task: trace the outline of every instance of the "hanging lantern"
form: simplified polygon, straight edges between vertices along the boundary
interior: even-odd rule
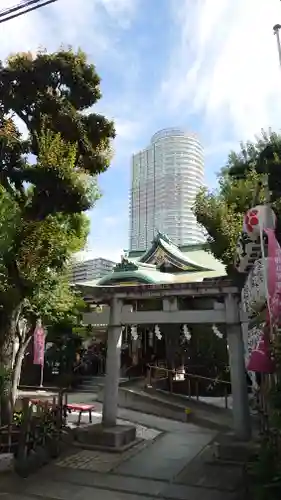
[[[262,373],[266,374],[270,374],[274,373],[275,367],[274,362],[270,355],[269,343],[267,339],[265,334],[263,334],[261,339],[256,347],[251,353],[249,357],[247,369],[249,371]]]
[[[218,337],[218,338],[223,339],[223,335],[219,330],[216,325],[213,325],[212,328],[213,333]]]
[[[162,335],[160,331],[160,329],[158,325],[155,325],[155,334],[157,339],[160,340],[162,339]]]
[[[137,340],[138,338],[138,336],[137,327],[133,325],[131,327],[131,335],[133,340]]]
[[[183,334],[187,342],[189,342],[191,339],[191,334],[186,324],[184,324],[183,327]]]
[[[276,216],[272,209],[265,205],[259,205],[254,207],[247,211],[244,218],[243,227],[243,231],[249,236],[252,241],[256,241],[259,239],[261,231],[266,227],[268,229],[274,229],[276,225]]]

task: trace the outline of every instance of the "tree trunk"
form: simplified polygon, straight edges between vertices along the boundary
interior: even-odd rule
[[[0,396],[0,413],[1,425],[5,425],[11,423],[12,414],[12,410],[10,397],[11,391],[11,383],[12,355],[13,349],[12,340],[9,329],[6,329],[4,334],[3,330],[0,334],[1,335],[0,344],[0,360],[1,374],[4,381]]]
[[[7,380],[4,389],[0,395],[0,409],[1,425],[5,425],[11,423],[12,417],[12,403],[11,399],[12,389],[12,372],[13,352],[13,348],[16,334],[16,330],[21,308],[21,304],[10,313],[6,312],[1,314],[0,321],[0,367],[3,375],[6,374]]]
[[[24,339],[20,340],[20,344],[16,354],[12,373],[11,394],[11,402],[13,407],[15,406],[17,395],[18,386],[20,382],[22,366],[23,361],[26,349],[31,339],[31,335],[26,339]]]

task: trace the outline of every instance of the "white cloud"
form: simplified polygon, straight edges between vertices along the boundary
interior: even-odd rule
[[[136,136],[140,133],[143,124],[138,121],[131,120],[127,119],[118,118],[114,118],[114,120],[116,128],[117,137],[128,140],[135,140]]]
[[[271,126],[276,129],[280,128],[281,105],[281,76],[275,39],[273,35],[273,25],[281,21],[281,0],[272,0],[268,2],[260,0],[190,0],[170,0],[177,32],[167,77],[161,86],[164,96],[168,95],[172,112],[185,111],[187,116],[190,112],[203,114],[204,124],[213,142],[222,141],[227,136],[227,140],[237,140],[250,138],[264,128]]]
[[[139,121],[132,119],[132,120],[124,118],[113,118],[115,123],[116,131],[116,138],[114,141],[113,146],[118,155],[118,159],[123,167],[129,168],[132,153],[138,148],[139,144],[140,136],[141,138],[144,128],[145,118],[139,120]]]
[[[95,62],[101,60],[105,53],[111,57],[113,62],[119,58],[114,42],[118,39],[116,30],[123,27],[122,22],[129,23],[135,14],[138,4],[127,0],[98,0],[84,1],[82,6],[80,0],[58,0],[58,2],[29,13],[1,25],[0,40],[0,58],[7,57],[10,53],[18,51],[35,50],[41,45],[49,50],[56,50],[60,44],[80,46],[90,55],[95,56]],[[16,0],[4,0],[3,9],[14,5]]]

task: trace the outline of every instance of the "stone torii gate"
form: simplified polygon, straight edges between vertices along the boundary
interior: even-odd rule
[[[90,302],[110,306],[108,326],[108,335],[103,412],[103,428],[112,428],[116,425],[117,417],[121,343],[122,339],[122,327],[127,325],[162,324],[213,324],[217,325],[224,324],[226,328],[229,356],[233,403],[233,425],[235,434],[239,439],[249,440],[251,433],[250,417],[244,357],[244,346],[242,330],[242,324],[248,320],[242,317],[240,305],[240,291],[229,281],[216,279],[204,282],[186,284],[145,285],[92,287],[80,285],[84,296]],[[162,300],[162,310],[134,311],[131,305],[139,300],[150,300],[153,299]],[[204,304],[204,308],[197,310],[179,308],[179,299],[188,297],[197,299]],[[91,315],[96,313],[88,313],[89,320]]]

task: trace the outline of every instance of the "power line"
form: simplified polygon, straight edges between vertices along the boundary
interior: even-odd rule
[[[0,11],[0,24],[8,21],[18,17],[32,11],[56,2],[58,0],[25,0],[14,6],[10,8],[4,9]]]
[[[38,3],[38,2],[42,0],[21,0],[19,3],[11,7],[2,9],[0,11],[0,17],[2,17],[27,7],[30,5]]]

